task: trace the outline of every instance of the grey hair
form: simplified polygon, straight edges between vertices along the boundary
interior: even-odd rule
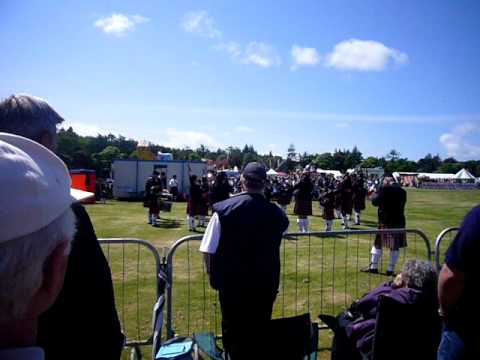
[[[12,95],[0,102],[0,131],[14,134],[26,137],[37,142],[41,142],[41,138],[46,132],[53,138],[56,133],[58,124],[62,123],[65,120],[43,99],[26,94],[20,94],[18,95]]]
[[[401,274],[402,278],[405,283],[407,287],[412,288],[419,290],[426,291],[436,291],[437,281],[437,274],[434,267],[431,263],[427,261],[415,260],[408,260],[404,265]]]
[[[70,245],[76,231],[76,220],[73,212],[70,208],[52,222],[36,232],[0,244],[0,324],[21,318],[24,314],[32,297],[42,284],[43,278],[43,267],[50,254],[61,244],[66,242]],[[66,256],[71,249],[68,245]]]

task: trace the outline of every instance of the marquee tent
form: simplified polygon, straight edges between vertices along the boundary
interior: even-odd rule
[[[469,171],[464,168],[461,170],[456,174],[455,175],[455,179],[462,180],[475,180],[475,178]]]

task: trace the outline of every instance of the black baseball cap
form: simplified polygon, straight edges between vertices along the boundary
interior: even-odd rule
[[[267,179],[267,175],[266,168],[261,164],[257,162],[252,162],[248,164],[247,164],[244,169],[242,174],[244,178],[248,178],[248,179],[265,181]]]

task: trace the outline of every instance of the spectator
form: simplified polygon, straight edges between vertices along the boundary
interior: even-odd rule
[[[376,193],[372,198],[372,205],[378,206],[378,217],[379,229],[401,229],[405,228],[406,222],[404,212],[407,199],[406,192],[389,176],[384,179],[384,185]],[[383,246],[390,248],[390,260],[386,274],[390,276],[394,275],[394,270],[400,256],[400,248],[406,247],[407,243],[405,233],[387,233],[377,234],[374,245],[371,251],[371,262],[369,268],[363,270],[372,273],[378,273],[378,267],[380,259],[383,253]]]
[[[177,200],[178,192],[178,188],[179,184],[176,175],[172,175],[174,176],[169,180],[169,190],[172,196],[173,201],[175,201]]]
[[[452,244],[447,251],[444,266],[439,277],[439,292],[440,314],[444,320],[445,326],[439,351],[438,360],[445,360],[476,359],[480,358],[480,352],[476,343],[478,336],[478,322],[479,318],[477,308],[478,297],[477,293],[478,269],[477,258],[480,251],[480,206],[477,206],[468,213]]]
[[[70,205],[74,200],[70,194],[70,176],[65,164],[49,150],[35,142],[19,136],[0,132],[0,167],[2,171],[0,178],[0,197],[2,201],[0,214],[0,359],[43,359],[44,355],[42,348],[35,347],[39,317],[53,305],[62,288],[67,267],[70,247],[75,231],[75,216]]]
[[[232,360],[244,359],[263,358],[261,352],[268,347],[261,343],[261,337],[268,332],[268,326],[272,313],[273,304],[278,291],[280,271],[280,247],[282,235],[288,227],[288,219],[279,207],[267,201],[263,194],[266,179],[266,169],[258,163],[250,163],[245,168],[242,175],[242,182],[245,192],[213,205],[214,213],[207,227],[200,249],[204,253],[211,285],[218,290],[222,314],[222,326],[224,347]]]
[[[104,359],[119,359],[123,346],[124,340],[115,306],[113,288],[110,269],[99,244],[89,217],[81,203],[75,203],[71,206],[77,221],[77,232],[73,241],[63,288],[55,304],[40,317],[38,333],[38,344],[44,348],[46,356],[49,360],[72,359],[91,359],[91,349],[95,349],[96,357]],[[56,127],[64,119],[44,100],[28,95],[14,95],[0,102],[0,130],[26,137],[43,145],[54,152],[58,142]],[[84,339],[87,333],[89,341],[88,346],[79,346],[80,339]]]
[[[410,260],[405,263],[401,273],[394,280],[383,284],[371,291],[359,300],[353,303],[349,309],[335,318],[328,316],[320,316],[335,332],[334,351],[336,360],[351,360],[362,359],[361,354],[367,354],[371,352],[374,338],[377,314],[380,296],[389,296],[401,304],[410,305],[419,305],[421,312],[430,323],[421,325],[431,330],[429,334],[425,334],[425,341],[438,342],[440,326],[440,321],[436,312],[438,302],[436,301],[437,275],[432,265],[428,261]],[[394,351],[392,348],[392,358],[395,358]],[[409,346],[409,344],[402,344],[399,346]]]

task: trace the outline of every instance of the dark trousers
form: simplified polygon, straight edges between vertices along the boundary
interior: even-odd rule
[[[241,291],[220,291],[219,296],[222,314],[222,334],[224,347],[231,360],[260,359],[268,359],[268,348],[273,344],[269,344],[269,323],[271,319],[273,305],[276,295],[271,292],[249,290]]]

